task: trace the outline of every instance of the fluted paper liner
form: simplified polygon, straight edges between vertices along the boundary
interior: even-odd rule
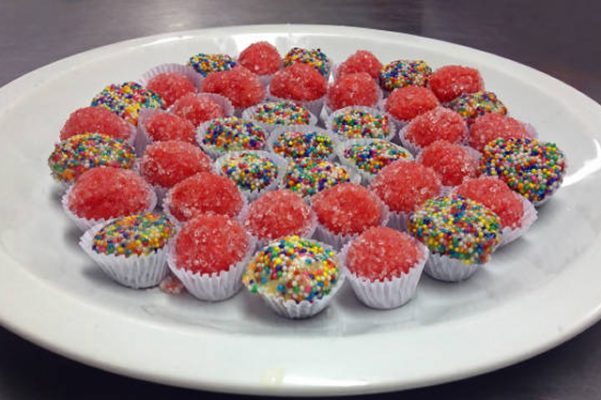
[[[425,267],[425,273],[429,276],[438,280],[449,282],[457,282],[465,280],[471,277],[478,269],[482,268],[484,264],[467,264],[460,260],[449,257],[445,255],[441,255],[431,252]]]

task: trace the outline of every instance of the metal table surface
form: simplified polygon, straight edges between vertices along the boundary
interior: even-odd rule
[[[0,85],[45,64],[88,49],[126,39],[165,32],[229,25],[279,23],[335,24],[374,28],[410,33],[454,42],[495,53],[529,65],[565,81],[601,103],[601,47],[597,42],[601,36],[601,2],[593,0],[555,1],[448,1],[444,0],[402,1],[307,1],[153,0],[149,1],[33,0],[1,0],[0,8]],[[464,398],[493,399],[601,399],[601,322],[572,340],[542,355],[502,370],[458,382],[402,392],[404,399]],[[134,380],[85,366],[44,350],[0,328],[0,398],[23,400],[27,399],[188,398],[229,398],[230,395],[198,392]],[[369,398],[398,398],[399,393],[365,396]]]

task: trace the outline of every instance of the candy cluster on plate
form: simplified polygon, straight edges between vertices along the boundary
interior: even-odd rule
[[[62,200],[64,211],[84,233],[79,244],[107,275],[122,285],[134,288],[160,287],[170,293],[184,289],[201,301],[222,301],[235,295],[243,285],[260,296],[277,314],[291,318],[308,318],[326,308],[347,279],[358,299],[367,306],[380,309],[398,308],[414,297],[423,272],[436,279],[452,282],[464,281],[490,261],[496,249],[524,235],[537,218],[536,207],[548,200],[559,188],[566,171],[565,154],[554,144],[539,140],[533,126],[508,116],[509,111],[496,94],[487,90],[478,69],[453,64],[434,69],[424,60],[398,59],[383,65],[373,53],[361,49],[337,65],[320,49],[291,48],[283,57],[272,44],[258,41],[237,55],[197,53],[184,64],[161,64],[146,71],[138,82],[111,83],[91,99],[90,106],[75,110],[66,121],[48,161],[53,177],[65,191]]]

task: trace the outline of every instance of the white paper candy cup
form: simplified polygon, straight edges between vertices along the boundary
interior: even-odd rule
[[[242,112],[242,118],[245,119],[251,120],[257,124],[263,127],[269,133],[273,132],[276,128],[284,126],[292,126],[294,125],[278,124],[269,124],[258,121],[255,118],[256,113],[258,107],[263,105],[267,103],[261,103],[256,105],[255,105],[246,109]],[[317,120],[316,116],[309,112],[309,123],[305,125],[314,126],[317,124]],[[286,103],[291,103],[291,101],[286,101]]]
[[[274,147],[275,142],[286,132],[295,132],[310,133],[315,132],[320,135],[326,136],[331,140],[332,146],[332,153],[327,158],[327,160],[332,161],[336,159],[336,152],[335,150],[339,143],[338,138],[332,132],[316,126],[302,125],[286,125],[282,126],[275,128],[267,140],[266,149],[275,154]],[[288,157],[281,155],[279,156],[288,159]]]
[[[341,109],[333,110],[329,102],[329,98],[326,96],[321,114],[322,120],[325,124],[329,119],[329,118],[335,111],[339,111]],[[353,107],[363,107],[373,109],[377,109],[378,105],[383,101],[383,93],[380,87],[377,85],[377,96],[376,100],[374,104],[370,106],[360,106],[362,105],[344,107],[344,108]],[[392,121],[393,118],[388,118]]]
[[[400,231],[407,231],[407,223],[410,216],[406,213],[402,213],[391,211],[390,212],[389,218],[387,226],[393,229]]]
[[[422,253],[420,260],[406,273],[402,272],[400,276],[389,279],[372,281],[364,277],[359,276],[349,271],[346,265],[346,258],[352,242],[347,243],[341,251],[340,256],[343,265],[347,276],[355,294],[360,301],[367,306],[376,309],[391,309],[399,307],[405,304],[415,297],[417,286],[422,274],[424,267],[429,255],[428,249],[422,244],[414,239],[418,245]]]
[[[112,279],[124,286],[136,289],[147,288],[157,286],[167,274],[168,270],[166,262],[167,252],[167,247],[162,248],[151,254],[142,256],[134,255],[127,257],[120,255],[96,253],[93,249],[94,237],[98,231],[104,227],[107,223],[102,223],[92,227],[81,236],[79,244],[89,257],[96,262],[102,271]]]
[[[416,156],[420,153],[421,149],[421,147],[413,142],[406,138],[406,134],[408,125],[404,125],[399,129],[398,134],[398,139],[403,147],[407,149],[415,156]]]
[[[482,268],[484,264],[467,264],[459,260],[448,257],[448,256],[431,253],[425,265],[425,273],[429,276],[438,280],[449,282],[457,282],[465,280],[471,277],[478,269]]]
[[[267,94],[267,100],[270,101],[278,101],[276,102],[290,101],[302,106],[306,108],[315,116],[320,116],[322,108],[324,104],[325,99],[325,95],[315,100],[309,101],[296,100],[292,99],[287,99],[281,98],[271,94],[269,85],[266,90]]]
[[[213,145],[204,144],[203,142],[206,132],[210,125],[215,121],[210,120],[205,122],[204,122],[197,128],[196,141],[203,151],[207,154],[214,160],[230,152],[249,151],[254,149],[245,149],[227,150],[221,149]],[[265,141],[263,145],[260,150],[266,147],[266,144],[270,137],[270,133],[258,124],[257,125],[264,131],[265,135]]]
[[[501,232],[501,241],[498,247],[504,246],[510,243],[524,235],[529,229],[533,225],[537,218],[537,211],[532,203],[522,196],[516,193],[515,195],[519,198],[522,203],[523,207],[524,213],[522,217],[520,226],[516,228],[504,227]]]
[[[342,108],[331,113],[324,121],[326,129],[333,133],[341,140],[348,140],[351,138],[344,137],[340,134],[333,131],[333,123],[335,118],[340,115],[346,112],[355,110],[369,113],[373,115],[378,115],[383,114],[388,116],[388,125],[389,131],[388,135],[382,138],[370,138],[373,139],[385,139],[391,141],[397,134],[397,128],[394,122],[394,118],[389,114],[384,111],[379,109],[375,107],[373,108],[361,106],[351,106]]]
[[[141,77],[140,82],[143,86],[147,86],[150,80],[156,76],[165,73],[176,73],[184,76],[188,78],[194,85],[199,92],[202,87],[202,81],[204,78],[201,74],[197,73],[192,67],[184,65],[173,63],[164,64],[158,65],[146,71]]]

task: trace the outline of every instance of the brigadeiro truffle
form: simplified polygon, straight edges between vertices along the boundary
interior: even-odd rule
[[[114,113],[133,125],[137,125],[137,122],[140,110],[144,108],[159,109],[164,106],[163,102],[159,95],[147,89],[135,82],[126,82],[121,84],[112,84],[107,86],[91,100],[91,106],[96,107],[103,107]]]
[[[239,66],[227,71],[216,72],[209,75],[203,80],[202,87],[203,92],[219,94],[229,99],[234,107],[240,112],[244,109],[259,103],[265,99],[266,93],[263,85],[257,76],[245,68]]]
[[[419,162],[432,169],[437,173],[441,180],[442,185],[449,187],[459,185],[467,178],[471,178],[475,177],[479,174],[478,165],[479,154],[469,147],[448,142],[444,140],[438,140],[423,149],[418,158]]]
[[[328,78],[331,67],[331,62],[327,56],[319,49],[309,49],[294,47],[284,56],[283,61],[284,66],[287,67],[298,63],[310,66],[317,71],[323,76]]]
[[[225,54],[215,54],[199,53],[189,58],[188,65],[204,77],[212,73],[230,70],[236,66],[236,63],[233,58]]]
[[[202,76],[197,73],[191,67],[178,64],[162,64],[154,67],[142,75],[141,83],[148,88],[160,96],[163,101],[165,109],[169,107],[177,100],[185,95],[197,93],[201,85],[202,80]]]
[[[476,118],[487,113],[497,113],[503,115],[507,114],[507,109],[503,103],[498,98],[495,93],[486,91],[477,91],[479,92],[470,93],[461,95],[445,105],[447,107],[455,111],[463,117],[470,124],[474,122]]]
[[[198,130],[197,140],[202,149],[214,158],[216,158],[225,153],[230,151],[253,150],[260,150],[264,148],[267,136],[267,132],[260,126],[252,121],[235,117],[228,117],[226,118],[217,118],[206,122],[201,125]]]
[[[326,104],[328,113],[348,106],[360,106],[375,107],[382,98],[382,92],[374,80],[365,72],[351,74],[346,74],[340,77],[328,87]]]
[[[429,87],[441,102],[445,103],[450,101],[463,94],[477,92],[483,90],[484,86],[482,78],[478,70],[473,68],[457,65],[447,65],[436,70],[431,76],[429,80]]]
[[[154,110],[150,111],[144,111],[140,113],[139,126],[141,135],[144,143],[142,147],[154,142],[168,141],[175,140],[192,144],[196,143],[196,132],[194,126],[186,119],[182,118],[175,114],[160,110]]]
[[[438,107],[417,117],[399,131],[399,138],[404,147],[408,149],[415,155],[422,149],[438,140],[444,140],[450,143],[455,143],[459,144],[464,142],[468,133],[467,125],[461,116],[455,112],[442,107]]]
[[[358,106],[350,106],[338,110],[329,115],[326,121],[326,128],[337,135],[340,140],[353,139],[385,139],[390,140],[396,133],[394,124],[391,117],[386,113],[377,109]]]
[[[303,63],[295,63],[290,66],[285,68],[274,75],[269,86],[269,97],[273,100],[279,101],[286,100],[290,100],[307,108],[314,115],[319,116],[323,105],[323,101],[327,90],[327,80],[315,68]]]
[[[276,154],[287,159],[298,159],[306,157],[321,159],[333,159],[335,156],[335,148],[338,142],[334,136],[326,130],[312,126],[283,126],[275,129],[268,141],[268,149]]]
[[[60,139],[61,141],[75,135],[87,133],[98,133],[118,139],[122,139],[127,140],[130,144],[134,143],[136,131],[135,127],[125,121],[115,114],[104,107],[86,107],[75,110],[70,115],[60,132]]]
[[[272,75],[280,69],[282,65],[282,61],[278,50],[271,44],[265,41],[262,41],[251,44],[241,52],[237,60],[238,64],[242,66],[258,76],[263,84],[268,84]]]
[[[190,122],[196,128],[202,123],[217,118],[233,116],[234,108],[230,101],[225,97],[218,94],[208,93],[202,93],[200,94],[189,94],[182,97],[175,102],[169,110],[172,113]]]
[[[247,109],[242,113],[242,118],[251,120],[257,123],[270,132],[279,126],[298,125],[316,125],[317,119],[309,110],[302,106],[290,101],[274,101],[258,104]]]
[[[342,77],[343,75],[364,72],[369,74],[371,78],[377,81],[379,79],[379,75],[382,65],[375,55],[369,51],[365,50],[359,50],[350,56],[336,68],[336,78]]]
[[[498,138],[508,139],[513,138],[525,138],[534,136],[533,130],[525,124],[513,118],[497,113],[488,113],[475,119],[474,123],[470,127],[468,141],[468,145],[481,152],[487,144]]]
[[[325,189],[341,183],[348,182],[359,183],[360,178],[352,172],[349,168],[331,161],[307,157],[290,162],[282,183],[283,188],[289,189],[299,194],[304,197],[311,196]]]
[[[430,110],[436,108],[439,104],[438,100],[430,90],[423,87],[409,86],[394,90],[385,101],[384,105],[384,109],[397,120],[399,126]]]
[[[410,86],[426,86],[429,80],[432,71],[429,65],[424,60],[395,60],[383,66],[380,72],[380,84],[382,88],[390,92],[395,89]]]

